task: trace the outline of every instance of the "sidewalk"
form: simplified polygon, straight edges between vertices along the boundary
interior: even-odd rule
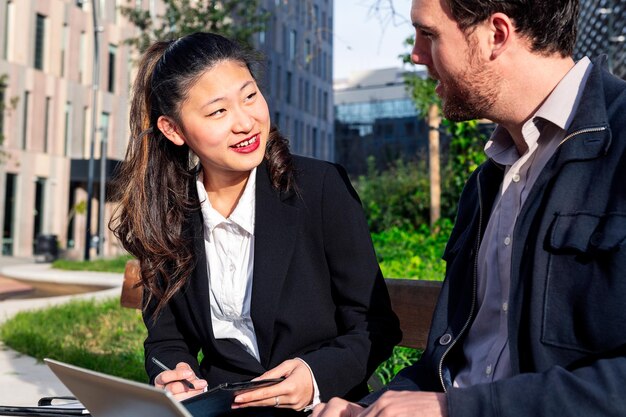
[[[75,295],[27,299],[14,299],[0,300],[0,324],[20,311],[37,309],[66,302],[71,299],[79,298],[84,299],[97,299],[115,297],[119,298],[124,274],[75,271],[63,271],[50,269],[50,264],[44,263],[35,263],[33,259],[19,259],[0,256],[0,276],[11,278],[51,282],[80,284],[101,285],[111,288],[106,290]],[[23,355],[8,348],[0,342],[0,404],[22,406],[36,405],[38,399],[44,396],[57,395],[72,395],[45,365],[37,362],[34,358]],[[0,291],[3,285],[15,284],[9,280],[0,281]]]

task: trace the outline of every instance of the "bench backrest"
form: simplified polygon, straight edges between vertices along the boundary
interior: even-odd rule
[[[407,347],[423,349],[426,345],[432,315],[441,287],[441,282],[407,279],[385,279],[390,296],[393,309],[399,318],[403,337],[399,345]],[[125,307],[141,309],[142,289],[135,286],[140,277],[139,261],[135,260],[129,260],[126,265],[121,296],[121,305]]]

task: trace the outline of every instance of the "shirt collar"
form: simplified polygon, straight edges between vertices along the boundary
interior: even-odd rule
[[[256,167],[251,171],[247,182],[243,192],[235,208],[227,220],[223,216],[212,207],[210,202],[203,183],[203,174],[201,170],[197,176],[196,184],[205,226],[206,226],[205,237],[209,236],[213,229],[222,223],[227,222],[235,223],[251,235],[254,235],[255,215],[255,203]]]
[[[559,83],[537,111],[534,117],[546,120],[558,126],[563,130],[568,129],[574,116],[576,108],[577,108],[592,65],[588,57],[584,57],[571,69]]]
[[[522,126],[522,132],[524,139],[530,150],[535,148],[542,129],[546,122],[552,123],[563,131],[567,130],[573,118],[592,65],[588,58],[584,57],[572,68],[568,72],[549,95],[533,116]],[[497,126],[490,139],[485,146],[485,152],[487,156],[502,165],[512,165],[520,156],[508,131],[501,126]]]

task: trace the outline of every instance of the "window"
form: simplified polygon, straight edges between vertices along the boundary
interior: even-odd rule
[[[80,35],[79,56],[79,67],[78,80],[80,84],[84,81],[84,77],[86,61],[86,33],[82,30]]]
[[[44,58],[44,47],[45,27],[45,23],[46,17],[40,14],[36,14],[36,19],[35,41],[34,48],[34,66],[36,69],[43,70]]]
[[[64,139],[64,155],[69,157],[69,152],[70,148],[72,132],[72,103],[68,101],[65,106],[64,129],[65,134]]]
[[[106,159],[108,152],[107,154],[108,143],[110,124],[110,114],[107,112],[102,112],[100,118],[100,130],[99,128],[101,134],[100,139],[100,156],[102,162],[102,158]]]
[[[289,54],[288,56],[289,60],[293,62],[295,60],[297,43],[297,33],[294,29],[290,31],[289,40]]]
[[[30,92],[25,90],[24,94],[23,113],[22,139],[21,144],[21,149],[26,149],[27,143],[27,135],[29,123],[28,117],[29,113],[28,109],[29,107]]]
[[[4,138],[3,134],[4,130],[4,114],[6,94],[5,93],[7,86],[4,82],[0,82],[0,138]],[[2,140],[0,139],[0,145],[2,144]]]
[[[9,0],[6,4],[5,14],[4,21],[4,31],[3,38],[4,40],[2,53],[2,57],[4,60],[8,60],[9,52],[9,42],[11,34],[14,33],[13,28],[13,23],[15,20],[12,16],[14,9],[14,3]]]
[[[85,0],[75,0],[75,4],[78,8],[82,9],[84,4]]]
[[[289,105],[290,104],[292,99],[292,72],[288,70],[287,74],[286,85],[286,101]]]
[[[108,92],[114,93],[115,89],[115,69],[116,59],[117,47],[111,43],[109,46],[108,59]]]
[[[310,108],[310,85],[308,79],[306,82],[305,80],[304,91],[304,110],[309,112]]]
[[[281,115],[279,111],[275,112],[274,123],[276,126],[280,126]]]
[[[260,33],[259,31],[259,44],[260,46],[264,46],[266,42],[267,33],[269,30],[269,28],[266,24],[264,28]],[[260,15],[262,15],[262,16],[267,14],[267,10],[261,7],[260,11]]]
[[[50,117],[51,101],[51,97],[45,97],[44,120],[44,147],[43,149],[44,153],[48,153],[49,147],[49,131]]]
[[[311,46],[311,42],[308,38],[305,42],[305,50],[304,63],[307,68],[309,63],[310,62],[312,57],[311,58],[312,53]]]
[[[37,177],[35,184],[35,195],[33,231],[33,239],[36,241],[37,236],[41,234],[43,230],[44,214],[44,206],[45,196],[46,180],[45,178]]]
[[[65,74],[65,66],[66,52],[68,48],[69,37],[69,33],[68,24],[64,22],[63,27],[62,38],[60,58],[60,74],[63,78]]]
[[[15,174],[7,173],[5,177],[5,189],[4,212],[4,216],[2,240],[2,255],[13,255],[13,245],[14,229],[17,222],[15,220],[15,209],[17,197],[17,175]]]
[[[317,110],[317,114],[318,116],[322,116],[323,112],[322,108],[323,106],[323,92],[321,88],[319,89],[318,90],[318,97],[317,104],[318,106]]]
[[[276,76],[276,82],[275,87],[276,97],[281,97],[281,84],[282,72],[282,68],[279,64],[277,67]]]
[[[83,137],[81,141],[81,146],[80,153],[83,157],[87,157],[87,151],[86,153],[87,145],[87,141],[89,137],[90,139],[90,134],[89,127],[87,123],[90,109],[88,106],[84,106],[83,111],[82,119],[83,133]]]
[[[323,94],[322,114],[322,118],[325,120],[329,119],[328,118],[328,92],[325,91]]]
[[[318,131],[316,127],[312,128],[312,135],[311,139],[312,145],[312,153],[314,157],[319,155],[318,148]]]
[[[108,142],[109,133],[110,119],[110,114],[107,112],[103,112],[102,111],[100,120],[101,138],[101,143],[105,143]]]

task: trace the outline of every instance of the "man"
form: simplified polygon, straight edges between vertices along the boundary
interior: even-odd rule
[[[575,39],[579,0],[412,0],[411,16],[416,32],[412,61],[425,65],[438,84],[436,90],[442,100],[444,116],[455,121],[485,117],[499,124],[485,148],[489,158],[468,180],[459,204],[456,223],[443,256],[447,263],[446,277],[432,323],[427,347],[420,362],[401,371],[386,388],[365,398],[360,405],[334,399],[315,408],[314,417],[355,416],[556,416],[626,415],[626,84],[608,73],[602,59],[574,61],[571,57]]]

